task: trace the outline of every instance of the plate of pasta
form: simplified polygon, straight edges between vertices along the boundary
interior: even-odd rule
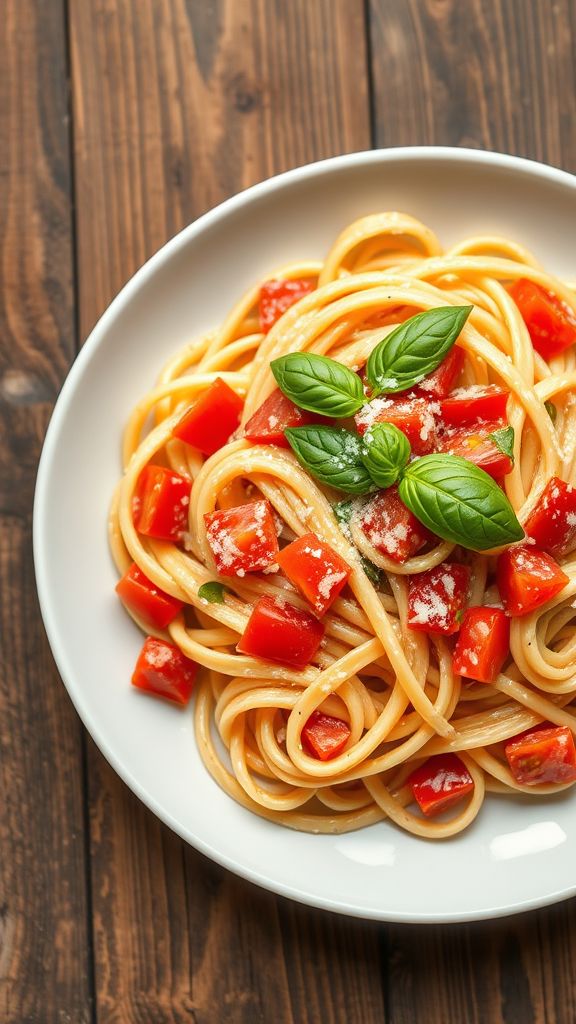
[[[35,565],[43,618],[59,670],[84,723],[115,770],[163,821],[209,857],[259,885],[317,907],[375,919],[420,922],[469,920],[518,912],[576,895],[576,265],[572,240],[576,223],[576,179],[561,171],[512,157],[462,150],[418,148],[355,154],[300,168],[246,190],[186,228],[140,270],[101,317],[68,376],[50,424],[39,469],[34,518]]]

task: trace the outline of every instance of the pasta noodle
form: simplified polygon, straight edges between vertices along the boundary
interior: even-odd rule
[[[431,230],[407,214],[385,213],[367,216],[344,229],[323,262],[308,261],[282,268],[270,277],[283,281],[310,280],[314,287],[263,334],[257,317],[259,283],[238,302],[219,329],[191,343],[171,359],[131,415],[124,437],[124,472],[109,513],[111,548],[120,575],[134,562],[155,586],[185,606],[165,629],[156,630],[134,615],[144,632],[167,640],[201,667],[195,695],[195,735],[204,764],[221,787],[244,807],[279,824],[319,833],[344,832],[387,819],[417,836],[442,839],[461,831],[477,816],[487,792],[541,797],[567,788],[565,783],[526,785],[516,780],[503,754],[503,742],[544,721],[576,731],[576,552],[560,560],[569,582],[557,596],[531,613],[511,619],[510,657],[492,684],[468,681],[453,673],[450,638],[410,630],[407,620],[409,578],[455,557],[471,569],[470,605],[495,605],[494,554],[470,552],[440,539],[400,563],[374,547],[353,514],[348,535],[340,528],[332,506],[342,495],[315,480],[289,449],[248,442],[241,429],[276,387],[269,363],[296,350],[327,355],[353,370],[361,370],[374,346],[408,316],[441,306],[474,306],[457,342],[465,352],[462,386],[498,384],[510,391],[507,418],[515,433],[514,466],[502,485],[522,524],[552,476],[576,485],[576,349],[569,348],[548,362],[534,350],[526,325],[506,286],[522,277],[574,304],[574,285],[552,278],[523,247],[500,237],[473,237],[445,251]],[[300,670],[235,650],[257,600],[267,594],[303,610],[309,606],[276,565],[269,571],[222,577],[226,590],[219,604],[198,596],[201,585],[217,580],[204,515],[264,497],[274,510],[282,543],[313,532],[353,568],[347,586],[324,616],[325,637],[312,663]],[[193,480],[187,529],[177,543],[146,536],[134,528],[133,503],[140,474],[151,461]],[[208,458],[172,434],[184,411],[219,377],[244,400],[241,425],[235,437]],[[433,821],[411,809],[410,773],[430,756],[456,751],[474,781],[471,793],[447,816]],[[316,759],[302,741],[302,727],[318,709],[347,723],[351,733],[343,750],[329,760]],[[362,569],[361,554],[382,571],[381,584],[374,584]],[[557,411],[554,424],[545,403],[552,401]]]

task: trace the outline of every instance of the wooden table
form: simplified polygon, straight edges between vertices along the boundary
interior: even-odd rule
[[[576,903],[512,919],[476,925],[416,928],[365,923],[311,910],[259,890],[207,861],[160,824],[116,777],[81,726],[52,663],[35,597],[31,549],[31,511],[36,465],[50,411],[75,352],[113,296],[144,260],[184,225],[221,200],[260,179],[311,160],[370,147],[436,143],[496,149],[529,156],[576,172],[575,0],[12,0],[3,0],[0,11],[0,490],[1,494],[0,707],[0,1020],[5,1024],[161,1024],[165,1022],[295,1024],[414,1024],[573,1024],[576,1020]]]

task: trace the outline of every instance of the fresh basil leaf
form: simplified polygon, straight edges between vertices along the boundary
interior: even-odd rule
[[[378,487],[385,488],[392,486],[397,480],[408,461],[411,453],[410,444],[405,434],[392,423],[377,423],[368,428],[363,438],[364,448],[362,459],[372,478]]]
[[[555,423],[557,418],[557,409],[554,403],[548,400],[544,404],[547,411],[553,424]]]
[[[514,430],[511,426],[507,426],[489,434],[490,439],[494,442],[499,450],[510,458],[514,463]]]
[[[366,369],[366,376],[376,395],[383,393],[392,393],[406,390],[416,385],[437,368],[456,341],[473,307],[469,306],[440,307],[415,315],[400,325],[376,346],[369,356]]]
[[[211,603],[221,604],[224,603],[224,595],[227,589],[224,585],[216,581],[210,581],[200,586],[198,592],[199,597]]]
[[[399,495],[402,501],[422,523],[441,538],[473,550],[484,550],[521,540],[525,534],[505,494],[490,476],[474,464],[457,456],[446,454],[433,454],[414,460],[406,469],[399,485]]]
[[[371,561],[365,557],[361,555],[361,562],[363,570],[368,579],[374,586],[378,586],[382,582],[384,575],[383,571]]]
[[[362,442],[359,436],[345,429],[322,426],[305,426],[285,429],[285,436],[301,464],[317,479],[335,488],[351,494],[363,494],[373,488],[372,479],[362,461]]]
[[[271,369],[281,391],[292,401],[302,409],[329,417],[342,418],[351,416],[359,410],[365,401],[361,379],[357,375],[345,366],[330,358],[312,353],[298,352],[285,355],[272,361]]]
[[[336,503],[331,506],[338,522],[341,527],[349,524],[354,508],[354,500],[348,499]]]

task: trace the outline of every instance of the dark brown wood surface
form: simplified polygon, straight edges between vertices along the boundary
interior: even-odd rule
[[[0,927],[0,1023],[5,1024],[181,1024],[414,1024],[573,1024],[576,1020],[576,909],[574,902],[502,922],[428,928],[378,925],[315,912],[258,890],[210,863],[164,828],[119,781],[81,728],[51,661],[35,598],[30,532],[35,467],[51,407],[74,352],[112,297],[139,265],[184,224],[229,195],[273,173],[318,158],[377,145],[442,144],[492,148],[533,157],[576,171],[576,5],[573,0],[51,0],[4,0],[0,14]]]

